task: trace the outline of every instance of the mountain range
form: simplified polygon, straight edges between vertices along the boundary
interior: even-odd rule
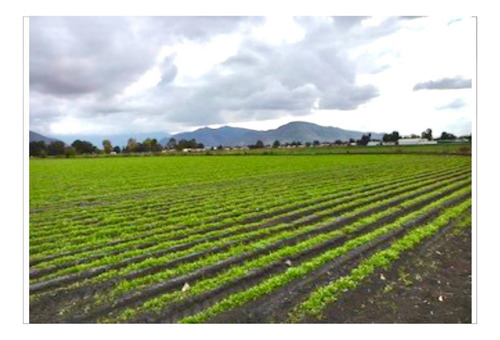
[[[371,139],[382,139],[383,133],[353,131],[334,127],[327,127],[307,122],[301,122],[297,121],[288,123],[277,128],[265,131],[225,126],[216,129],[206,127],[190,132],[186,132],[180,133],[160,139],[157,137],[158,133],[150,134],[141,134],[141,136],[134,136],[140,142],[147,138],[158,138],[160,144],[165,145],[171,137],[179,141],[182,139],[189,140],[194,139],[199,143],[203,143],[206,147],[227,146],[243,146],[255,144],[259,139],[265,144],[272,144],[276,139],[282,143],[290,143],[294,141],[299,141],[303,143],[316,141],[323,142],[333,142],[337,140],[347,141],[352,138],[356,140],[361,138],[363,134],[371,133]],[[90,136],[71,136],[64,139],[69,145],[76,139],[87,140],[91,142],[98,147],[101,147],[102,139],[110,139],[113,145],[121,146],[126,144],[127,139],[125,135],[119,137],[113,136],[102,136],[90,138]],[[30,131],[30,142],[43,140],[47,143],[58,139],[51,138],[41,135],[33,131]]]
[[[333,142],[337,140],[347,141],[352,138],[356,140],[361,138],[363,134],[371,133],[371,139],[382,139],[384,133],[364,132],[343,129],[335,127],[327,127],[307,122],[297,122],[299,121],[286,124],[274,129],[263,131],[225,126],[220,128],[214,129],[206,127],[190,132],[184,132],[170,136],[178,141],[182,139],[189,140],[194,139],[198,142],[202,143],[207,147],[222,145],[223,146],[242,146],[254,144],[259,140],[266,144],[272,144],[276,139],[281,143],[290,143],[294,141],[299,141],[303,143],[316,141],[323,142]],[[159,140],[161,144],[165,145],[168,141],[170,137]]]
[[[30,130],[29,133],[29,142],[37,142],[42,141],[48,144],[54,141],[59,141],[58,139],[47,137],[35,132]]]

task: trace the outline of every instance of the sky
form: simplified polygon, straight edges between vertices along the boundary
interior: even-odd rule
[[[401,135],[418,134],[430,127],[436,136],[445,131],[459,135],[470,134],[475,114],[476,24],[474,17],[287,17],[283,16],[253,17],[176,16],[172,17],[32,17],[29,21],[29,129],[62,140],[75,137],[86,138],[124,135],[159,136],[194,130],[203,126],[218,127],[226,125],[262,130],[272,129],[292,121],[304,121],[351,130],[382,132],[399,131]]]

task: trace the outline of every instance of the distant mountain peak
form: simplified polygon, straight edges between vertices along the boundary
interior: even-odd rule
[[[352,131],[334,127],[327,127],[309,122],[299,121],[292,121],[277,128],[265,131],[225,126],[214,128],[205,127],[191,132],[181,133],[171,136],[177,140],[185,139],[187,140],[194,139],[208,147],[221,145],[226,146],[242,146],[255,144],[257,140],[261,140],[266,144],[272,144],[276,139],[283,143],[287,142],[298,141],[305,143],[317,140],[321,142],[333,142],[337,140],[347,141],[351,138],[360,139],[363,134],[369,132]],[[384,133],[375,133],[371,132],[374,139],[381,139]],[[166,145],[168,138],[164,138],[159,142]]]
[[[58,139],[47,137],[36,132],[30,130],[29,133],[29,142],[37,142],[42,141],[48,144],[54,141],[59,141]]]

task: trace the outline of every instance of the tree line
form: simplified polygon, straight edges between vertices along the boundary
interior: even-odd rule
[[[43,141],[32,141],[29,145],[29,155],[34,157],[61,156],[71,157],[77,155],[107,154],[134,153],[153,153],[171,149],[181,151],[187,149],[204,149],[204,145],[198,142],[194,139],[188,140],[182,139],[178,141],[174,138],[170,138],[165,147],[154,138],[147,138],[143,141],[139,142],[134,138],[129,138],[125,147],[113,146],[110,140],[106,139],[102,141],[102,150],[88,141],[76,139],[70,146],[61,141],[52,141],[48,144]]]
[[[465,139],[471,142],[471,135],[467,135],[458,137],[452,134],[445,131],[442,132],[441,136],[435,139],[432,133],[432,129],[428,128],[419,135],[413,134],[406,136],[400,136],[399,131],[393,131],[392,133],[383,135],[382,140],[384,142],[390,142],[397,143],[401,139],[418,139],[416,138],[426,139],[430,141],[435,140],[448,140]],[[367,145],[371,140],[371,134],[363,134],[360,140],[350,139],[353,144],[354,142],[358,145]]]
[[[126,145],[122,147],[118,146],[113,146],[110,140],[106,139],[102,141],[102,148],[99,148],[88,141],[76,139],[70,146],[61,141],[53,141],[47,144],[43,141],[34,141],[29,143],[29,155],[34,157],[61,156],[72,157],[76,155],[109,154],[118,154],[122,153],[126,154],[137,153],[157,153],[166,150],[175,150],[179,151],[205,148],[204,143],[199,143],[194,139],[189,140],[183,139],[178,141],[172,136],[164,146],[156,139],[147,138],[140,143],[134,138],[129,138]],[[401,137],[398,131],[383,135],[382,141],[397,143],[400,138],[420,138],[430,140],[434,140],[431,129],[429,127],[419,135],[412,134],[408,136]],[[304,143],[297,141],[282,143],[277,139],[270,147],[274,148],[285,147],[298,147],[303,146],[308,147],[321,145],[320,141],[316,140]],[[356,140],[352,138],[348,141],[337,140],[331,144],[335,145],[354,144],[362,146],[366,146],[372,139],[370,133],[362,135],[360,139]],[[454,140],[458,138],[454,135],[443,131],[441,135],[437,140]],[[258,140],[255,144],[247,145],[251,149],[258,149],[267,147],[262,140]],[[471,135],[458,137],[464,139],[471,140]],[[224,147],[219,145],[216,149],[222,150]]]

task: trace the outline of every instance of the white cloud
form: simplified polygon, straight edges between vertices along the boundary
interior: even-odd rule
[[[264,24],[253,28],[251,34],[257,40],[273,45],[292,44],[301,41],[304,37],[306,32],[302,28],[292,17],[284,16],[271,16],[266,18],[266,20]]]
[[[230,125],[266,129],[293,120],[302,120],[354,130],[389,131],[397,129],[403,134],[418,133],[429,126],[435,130],[453,127],[467,130],[474,115],[475,101],[474,89],[430,91],[413,91],[415,84],[460,77],[475,80],[475,23],[473,18],[421,18],[410,20],[402,18],[322,17],[303,17],[297,18],[277,16],[266,18],[207,17],[135,18],[96,19],[98,24],[87,31],[81,27],[94,24],[93,18],[78,19],[78,26],[73,20],[46,19],[33,21],[31,67],[33,73],[30,103],[30,125],[33,130],[54,135],[69,133],[78,134],[165,131],[173,132],[205,125]],[[463,102],[452,110],[440,109],[458,98]],[[54,35],[59,31],[64,32],[64,49]]]

